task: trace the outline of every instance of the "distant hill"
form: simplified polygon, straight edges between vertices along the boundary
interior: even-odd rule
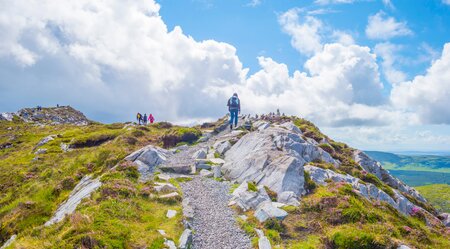
[[[400,155],[392,153],[375,151],[365,151],[369,156],[378,161],[382,164],[384,168],[389,169],[398,170],[421,171],[442,172],[446,173],[450,173],[450,156],[428,155]]]

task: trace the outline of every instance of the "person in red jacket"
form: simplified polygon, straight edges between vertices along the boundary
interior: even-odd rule
[[[148,120],[150,123],[151,125],[154,121],[154,118],[152,114],[149,114],[148,119]]]

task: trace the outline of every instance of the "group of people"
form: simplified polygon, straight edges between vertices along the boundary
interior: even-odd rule
[[[143,116],[142,114],[138,112],[136,116],[137,122],[138,120],[139,125],[144,124],[142,125],[152,124],[154,121],[155,120],[153,115],[151,114],[150,114],[147,116],[146,112]]]

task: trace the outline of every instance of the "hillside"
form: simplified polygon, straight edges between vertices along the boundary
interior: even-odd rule
[[[434,207],[442,212],[450,213],[450,185],[446,184],[431,184],[433,185],[420,186],[416,187],[417,190],[431,203],[432,203]]]
[[[399,155],[391,153],[374,151],[365,151],[368,155],[378,161],[382,164],[384,168],[389,169],[400,170],[423,171],[439,172],[446,173],[450,173],[450,156],[426,155]]]
[[[46,109],[47,115],[34,117],[12,114],[0,122],[0,245],[10,248],[188,248],[191,244],[195,248],[319,248],[399,248],[450,248],[449,217],[442,215],[416,191],[391,175],[378,164],[362,152],[335,141],[323,134],[309,121],[294,117],[269,116],[245,119],[237,130],[229,131],[224,119],[192,128],[175,126],[164,122],[142,127],[131,123],[102,124],[80,119],[79,111],[55,112],[54,108]]]

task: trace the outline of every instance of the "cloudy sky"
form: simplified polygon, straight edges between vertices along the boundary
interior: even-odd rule
[[[37,106],[71,105],[81,110],[91,119],[108,122],[132,120],[136,112],[153,113],[157,119],[190,124],[218,118],[226,113],[226,101],[234,91],[240,94],[243,113],[262,113],[276,110],[310,119],[332,138],[362,149],[393,151],[417,150],[426,151],[450,151],[450,0],[411,1],[407,0],[198,0],[76,0],[0,0],[0,112],[15,111],[23,107]]]

